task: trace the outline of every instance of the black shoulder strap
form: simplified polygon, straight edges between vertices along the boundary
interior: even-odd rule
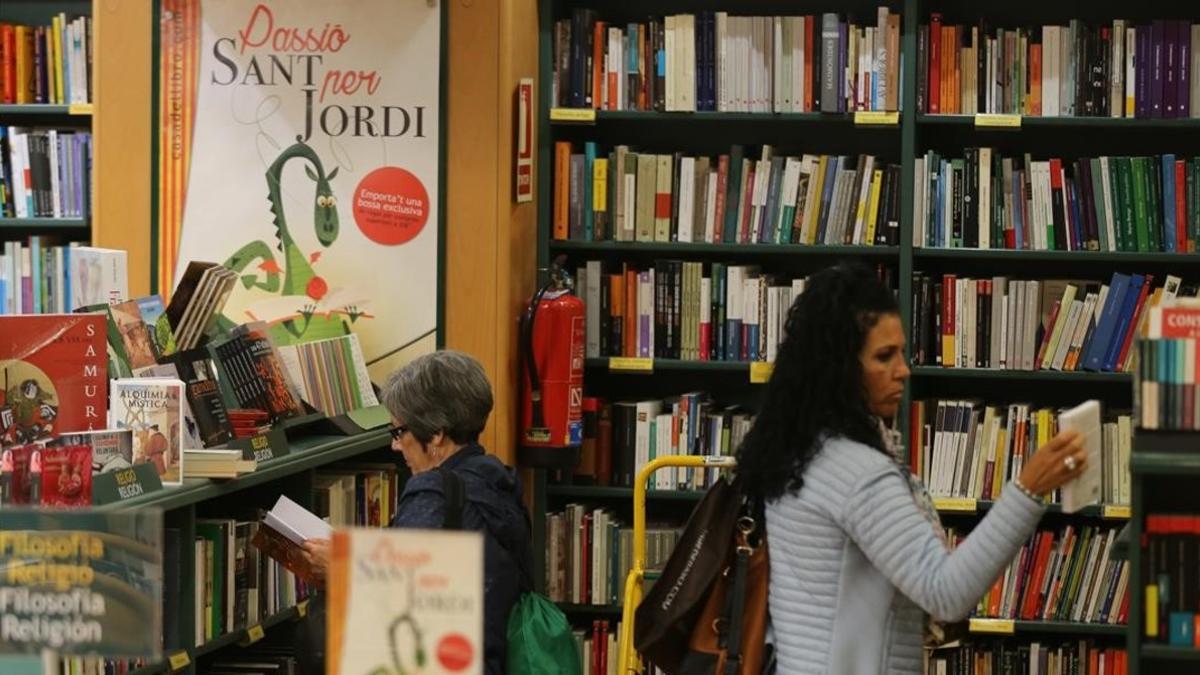
[[[445,499],[445,508],[442,529],[453,530],[460,530],[463,526],[463,512],[465,504],[465,491],[462,478],[447,467],[438,467],[442,480],[442,486]]]

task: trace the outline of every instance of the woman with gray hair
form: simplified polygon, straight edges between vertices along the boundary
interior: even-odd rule
[[[463,352],[445,350],[421,356],[391,375],[381,397],[392,418],[390,447],[402,454],[412,474],[403,489],[391,527],[441,529],[447,524],[447,495],[443,488],[443,472],[450,471],[461,481],[463,496],[460,529],[485,532],[485,671],[490,675],[504,673],[507,616],[523,590],[532,590],[530,525],[517,473],[483,450],[478,441],[493,407],[492,388],[480,363]],[[306,558],[323,578],[329,561],[329,541],[306,541]]]

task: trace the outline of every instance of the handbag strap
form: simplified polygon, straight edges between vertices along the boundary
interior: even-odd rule
[[[741,665],[741,645],[749,566],[752,550],[746,542],[744,534],[739,533],[739,542],[736,548],[733,575],[733,583],[730,594],[730,601],[726,605],[728,613],[726,622],[727,629],[725,637],[726,660],[724,666],[724,675],[737,675]]]
[[[463,526],[463,513],[465,506],[465,490],[462,478],[447,467],[438,466],[445,502],[442,530],[461,530]]]

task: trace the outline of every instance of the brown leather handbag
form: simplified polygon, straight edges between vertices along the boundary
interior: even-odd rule
[[[774,671],[773,655],[766,642],[768,614],[769,561],[765,529],[760,510],[757,515],[746,514],[739,518],[735,529],[734,542],[726,568],[713,585],[707,601],[692,630],[688,651],[676,673],[680,675],[760,675]]]

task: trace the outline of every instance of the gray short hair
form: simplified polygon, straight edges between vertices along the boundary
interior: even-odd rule
[[[420,356],[391,375],[383,391],[382,402],[394,418],[404,423],[419,441],[428,442],[439,432],[444,432],[454,442],[460,444],[475,442],[485,426],[493,406],[493,393],[484,369],[476,359],[462,352],[451,350],[443,350]]]

